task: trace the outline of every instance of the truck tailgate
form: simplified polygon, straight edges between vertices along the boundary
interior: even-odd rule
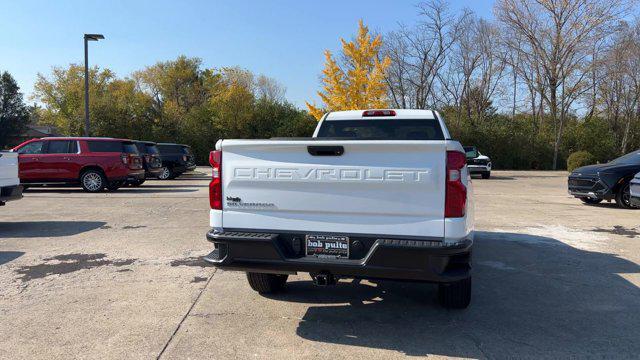
[[[19,184],[18,169],[18,160],[17,153],[0,151],[0,187],[11,186]]]
[[[446,146],[445,141],[431,141],[285,140],[224,140],[219,145],[222,151],[223,210],[222,223],[224,228],[302,231],[309,233],[316,232],[444,237],[444,221]],[[332,156],[314,156],[308,151],[308,147],[343,147],[344,154]]]

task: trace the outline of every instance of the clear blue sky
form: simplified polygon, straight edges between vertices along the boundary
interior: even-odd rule
[[[356,32],[358,20],[362,18],[371,29],[383,33],[398,28],[399,21],[411,26],[418,19],[416,5],[419,1],[390,0],[386,1],[366,0],[315,1],[311,0],[230,1],[31,1],[0,0],[0,10],[3,20],[0,24],[0,71],[9,71],[16,79],[27,98],[32,92],[37,73],[49,74],[53,66],[62,66],[83,61],[83,33],[103,33],[106,39],[97,43],[90,43],[90,64],[113,69],[120,76],[128,76],[131,72],[160,61],[172,59],[182,54],[201,58],[205,67],[239,66],[275,78],[287,88],[286,98],[302,108],[306,99],[316,100],[324,49],[338,50],[340,37],[349,38]],[[492,0],[450,0],[452,10],[467,7],[484,17],[491,17]]]

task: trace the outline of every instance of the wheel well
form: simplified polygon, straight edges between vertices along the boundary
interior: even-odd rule
[[[628,176],[621,177],[616,183],[613,189],[613,194],[617,194],[620,190],[622,186],[628,183],[633,177],[633,175],[626,175]]]
[[[94,170],[99,172],[103,174],[102,175],[106,177],[104,170],[101,167],[97,166],[84,166],[80,171],[80,178],[86,171],[90,170]]]

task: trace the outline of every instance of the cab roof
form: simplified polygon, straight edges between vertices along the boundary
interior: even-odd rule
[[[96,141],[121,141],[132,142],[132,140],[128,139],[117,138],[103,137],[44,137],[37,140],[75,140]]]
[[[435,113],[433,110],[417,109],[365,109],[363,110],[357,110],[339,111],[329,112],[324,120],[332,121],[337,120],[372,119],[370,118],[379,119],[391,119],[395,118],[404,119],[436,119]],[[375,110],[392,110],[396,115],[382,116],[364,116],[365,112],[377,111]]]
[[[170,146],[175,146],[190,147],[190,146],[185,144],[169,143],[157,143],[157,145]]]

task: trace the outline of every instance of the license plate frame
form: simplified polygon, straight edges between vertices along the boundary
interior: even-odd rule
[[[350,251],[350,241],[348,236],[337,235],[307,234],[305,237],[305,255],[308,257],[322,258],[337,259],[349,259]]]

